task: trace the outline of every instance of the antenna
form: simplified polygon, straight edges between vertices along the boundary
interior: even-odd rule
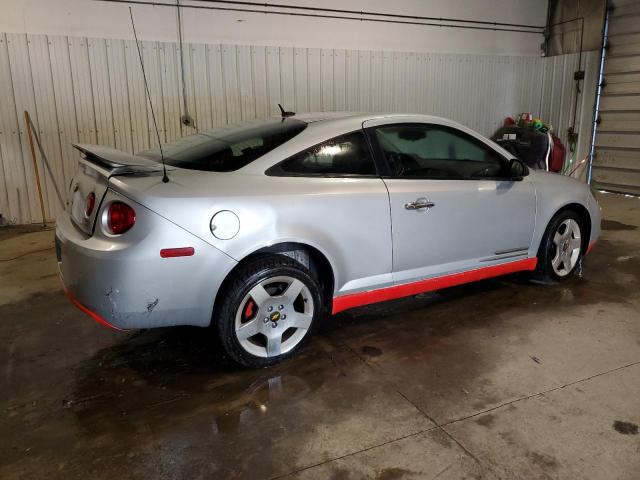
[[[281,116],[283,119],[295,115],[295,112],[289,111],[285,111],[281,104],[278,104],[278,106],[281,112]]]
[[[170,182],[167,174],[163,151],[158,128],[148,86],[141,52],[133,18],[131,6],[129,8],[131,21],[133,32],[140,61],[147,98],[149,103],[155,130],[158,142],[163,169],[163,176],[162,180],[164,184]]]

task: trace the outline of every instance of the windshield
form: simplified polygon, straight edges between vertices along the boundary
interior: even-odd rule
[[[162,145],[165,164],[187,169],[216,172],[224,172],[233,171],[243,167],[281,145],[287,142],[306,128],[307,123],[294,119],[270,119],[272,120],[254,121],[236,125],[231,125],[202,132]],[[161,163],[160,150],[156,148],[136,154]]]

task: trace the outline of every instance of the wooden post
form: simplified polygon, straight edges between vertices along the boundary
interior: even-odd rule
[[[43,226],[46,226],[46,218],[43,198],[41,185],[35,150],[32,136],[31,123],[30,117],[28,111],[24,111],[24,115],[28,136],[31,153],[35,174],[40,204],[41,209],[42,219]]]

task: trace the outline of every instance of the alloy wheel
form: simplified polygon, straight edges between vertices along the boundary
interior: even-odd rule
[[[563,277],[569,275],[579,260],[582,244],[580,227],[577,221],[569,217],[559,224],[553,237],[554,253],[551,262],[553,270],[558,276]]]
[[[277,276],[262,280],[253,286],[240,303],[235,316],[235,334],[238,341],[244,350],[253,355],[260,357],[274,357],[288,352],[301,342],[311,326],[314,313],[314,305],[313,298],[308,287],[300,280],[291,276]]]

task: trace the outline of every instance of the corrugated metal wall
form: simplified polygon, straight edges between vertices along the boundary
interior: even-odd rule
[[[593,164],[593,184],[600,188],[625,193],[640,194],[640,0],[615,0],[610,15],[608,37],[608,49],[605,57],[604,72],[605,85],[602,92],[599,115],[601,122],[597,129],[596,148]]]
[[[578,53],[549,57],[545,59],[540,112],[540,117],[552,125],[555,133],[567,148],[567,155],[571,155],[568,146],[568,128],[572,125],[575,108],[575,131],[579,134],[574,155],[574,164],[584,159],[589,154],[590,139],[598,69],[599,56],[597,51],[583,52],[581,61]],[[581,83],[576,106],[576,91],[573,73],[581,69],[585,71],[585,78]],[[577,171],[583,179],[586,173],[586,161]]]
[[[569,101],[564,82],[559,82],[559,60],[525,57],[340,50],[307,48],[189,44],[185,55],[186,87],[190,113],[199,129],[278,113],[277,102],[296,112],[341,110],[427,113],[449,117],[488,135],[493,132],[505,116],[541,108],[563,125]],[[74,142],[107,144],[130,152],[153,146],[154,138],[134,41],[38,35],[0,34],[0,210],[11,222],[24,223],[41,221],[22,111],[28,109],[37,128],[47,160],[43,170],[47,219],[52,220],[60,210],[79,155],[70,146]],[[143,58],[163,142],[195,131],[180,124],[181,85],[179,48],[175,43],[143,42]],[[562,79],[568,74],[566,59],[562,61]]]

